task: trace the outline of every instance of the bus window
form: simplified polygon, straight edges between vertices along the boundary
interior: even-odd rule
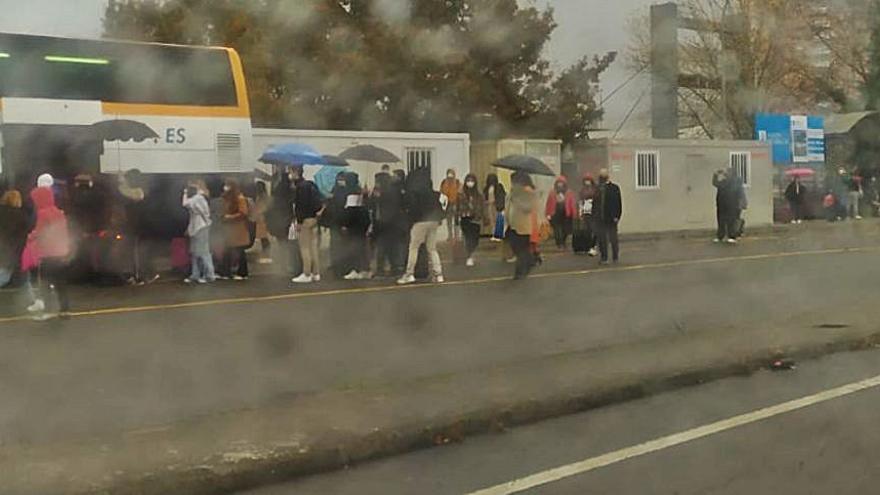
[[[67,40],[44,37],[0,34],[0,96],[11,97],[86,100],[119,103],[234,107],[238,105],[236,90],[228,53],[224,50],[202,48],[79,40]]]

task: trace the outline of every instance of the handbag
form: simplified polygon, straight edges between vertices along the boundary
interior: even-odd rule
[[[294,220],[290,225],[288,232],[288,240],[294,241],[299,239],[299,235],[298,222]]]

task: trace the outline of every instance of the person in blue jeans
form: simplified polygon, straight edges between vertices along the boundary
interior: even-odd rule
[[[216,278],[210,246],[210,227],[212,223],[209,205],[204,192],[194,185],[190,185],[185,192],[181,205],[189,211],[189,222],[187,230],[187,234],[190,240],[189,249],[191,256],[191,275],[183,282],[204,284],[214,282]]]
[[[492,229],[493,232],[491,240],[494,242],[502,242],[505,236],[505,218],[504,211],[506,207],[507,199],[507,195],[504,186],[500,183],[497,175],[491,172],[487,177],[483,195],[486,203],[486,209],[485,220]]]

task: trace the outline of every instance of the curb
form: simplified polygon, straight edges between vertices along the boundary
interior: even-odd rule
[[[509,427],[522,425],[611,405],[676,389],[734,376],[745,376],[767,367],[769,362],[782,355],[797,360],[808,360],[835,353],[862,350],[880,346],[880,332],[798,345],[784,350],[760,350],[743,357],[720,360],[707,366],[668,372],[649,377],[632,375],[615,384],[572,391],[556,392],[543,398],[508,402],[497,402],[489,407],[480,407],[461,414],[441,414],[435,417],[394,425],[393,429],[374,429],[366,433],[334,431],[324,435],[311,446],[274,447],[261,454],[230,460],[228,454],[211,456],[198,465],[180,466],[144,475],[134,474],[116,478],[101,487],[79,492],[91,494],[108,493],[128,495],[183,493],[195,495],[225,493],[288,481],[297,477],[346,468],[353,464],[462,441],[469,436],[502,432]]]

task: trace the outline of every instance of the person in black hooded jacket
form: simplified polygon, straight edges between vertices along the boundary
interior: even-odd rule
[[[437,230],[444,217],[443,209],[440,203],[440,193],[433,188],[429,169],[417,169],[412,172],[408,178],[404,199],[405,209],[412,224],[410,234],[409,253],[406,272],[397,282],[401,285],[415,283],[415,270],[418,258],[419,247],[423,244],[427,247],[428,263],[433,274],[433,280],[437,283],[444,283],[444,279],[441,261],[437,247]]]
[[[371,278],[367,236],[370,225],[370,213],[364,202],[364,194],[359,182],[359,175],[353,172],[345,173],[346,192],[345,203],[341,213],[340,223],[344,242],[344,264],[351,269],[342,277],[347,280],[365,280]]]

